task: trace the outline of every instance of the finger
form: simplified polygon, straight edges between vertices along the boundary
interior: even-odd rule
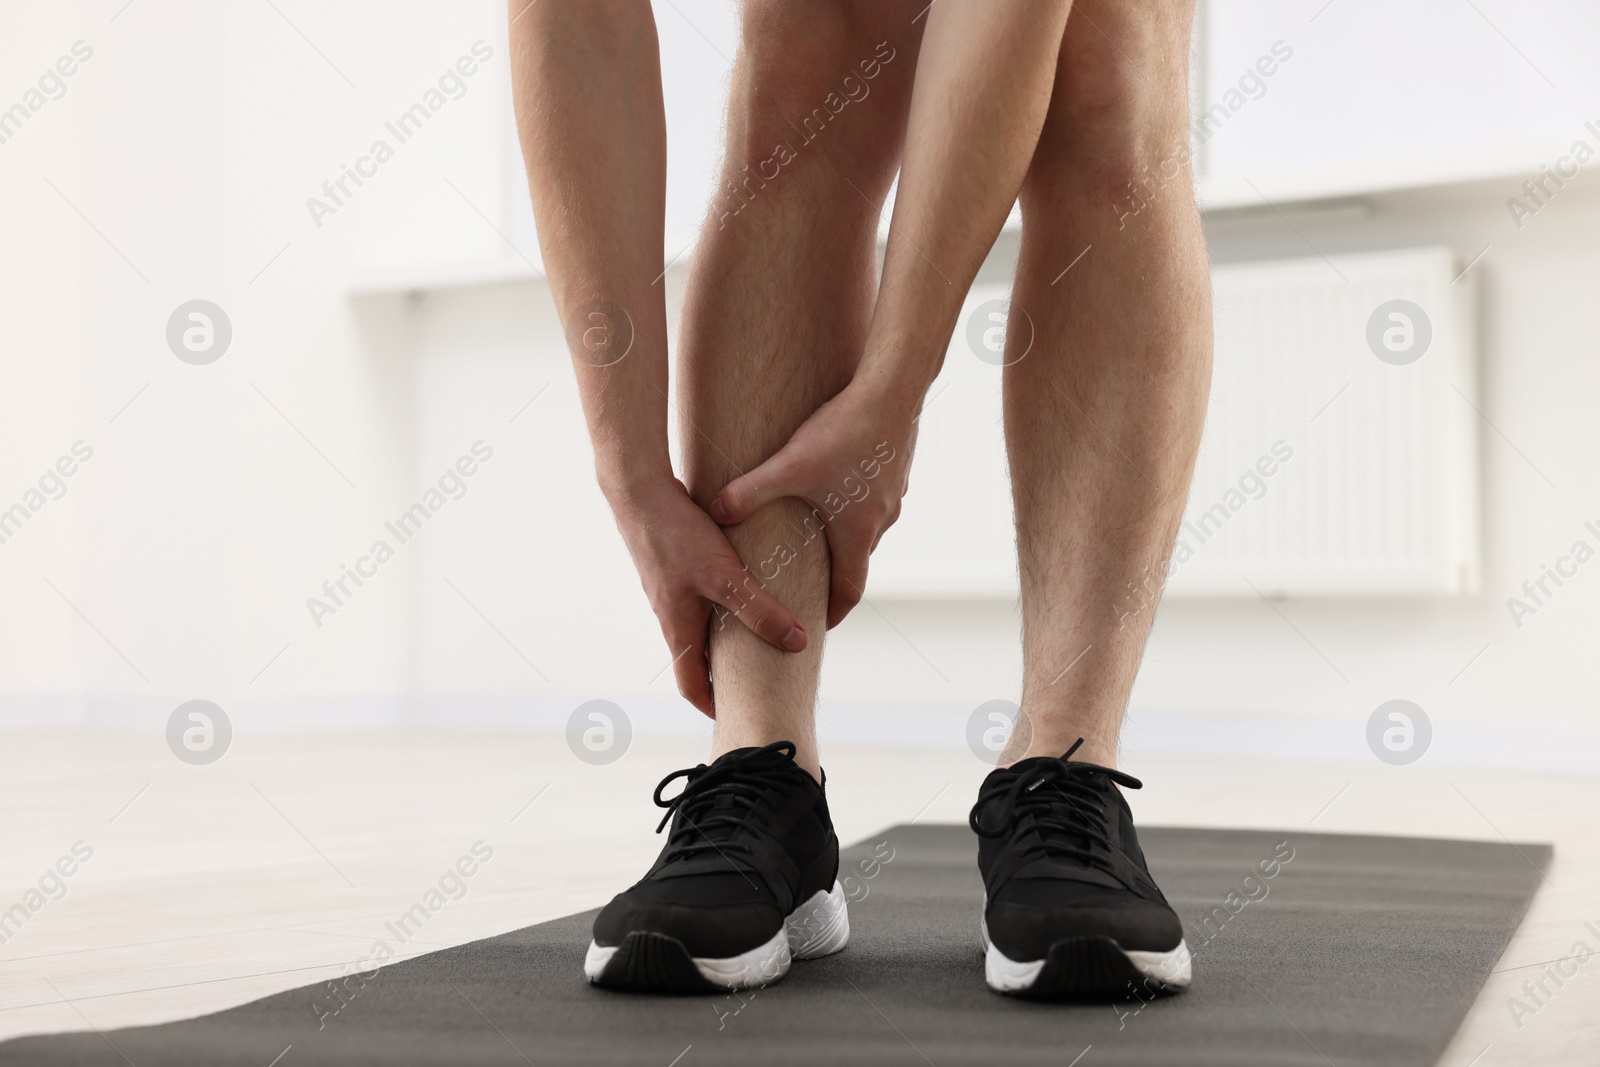
[[[778,649],[789,652],[802,652],[808,644],[808,635],[798,616],[764,589],[750,572],[741,568],[730,577],[719,580],[716,587],[706,591],[706,596],[760,638]],[[728,622],[726,615],[712,622],[714,627],[726,626]]]
[[[830,550],[832,554],[832,570],[827,627],[831,629],[844,619],[864,596],[869,566],[870,548],[862,539],[850,535],[836,527],[829,530]]]
[[[902,507],[901,503],[896,502],[893,509],[875,534],[869,552],[875,552],[883,536],[899,518]]]
[[[804,495],[802,489],[794,483],[794,471],[784,448],[780,450],[762,464],[727,484],[710,503],[708,510],[715,521],[725,526],[743,522],[767,504],[785,497]]]
[[[710,619],[708,614],[698,623],[686,621],[672,627],[672,632],[667,634],[669,645],[676,655],[672,665],[677,686],[681,695],[709,718],[715,718],[706,652],[708,632],[704,623]]]

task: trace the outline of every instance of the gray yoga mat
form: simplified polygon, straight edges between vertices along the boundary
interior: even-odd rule
[[[297,989],[198,1019],[147,1027],[25,1038],[0,1045],[0,1065],[99,1067],[304,1067],[308,1065],[623,1065],[693,1067],[706,1064],[951,1065],[999,1063],[1069,1065],[1427,1065],[1437,1060],[1523,916],[1552,853],[1548,846],[1326,834],[1151,828],[1141,833],[1152,871],[1183,918],[1194,957],[1194,987],[1180,996],[1118,1004],[1048,1005],[1000,997],[985,990],[977,930],[982,889],[974,867],[975,839],[964,826],[899,826],[847,850],[841,875],[851,896],[852,942],[834,958],[797,963],[785,981],[742,995],[674,997],[617,994],[587,987],[580,971],[593,911],[416,958],[349,981],[342,1010],[326,984]]]

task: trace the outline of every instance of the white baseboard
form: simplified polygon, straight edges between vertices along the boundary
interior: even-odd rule
[[[560,733],[574,709],[597,693],[555,697],[432,694],[416,698],[376,694],[240,701],[226,708],[233,722],[234,735],[395,730],[476,733]],[[1135,709],[1129,715],[1123,737],[1123,763],[1133,766],[1140,757],[1215,757],[1362,765],[1377,762],[1365,743],[1365,716],[1335,717]],[[1430,748],[1418,765],[1600,773],[1600,731],[1512,728],[1495,724],[1435,721]],[[818,737],[823,743],[905,745],[952,749],[965,746],[971,708],[963,705],[884,705],[823,700],[818,709]],[[161,734],[171,710],[191,696],[132,698],[0,696],[0,732],[70,731]],[[679,700],[626,698],[620,702],[637,737],[709,739],[712,723]]]

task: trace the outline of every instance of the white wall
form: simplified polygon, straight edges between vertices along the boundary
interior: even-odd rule
[[[0,35],[0,108],[81,38],[95,54],[0,152],[6,254],[0,264],[0,507],[9,506],[78,439],[95,455],[0,551],[0,725],[159,725],[178,700],[206,696],[234,712],[239,731],[303,724],[419,723],[550,725],[588,696],[620,700],[651,728],[704,729],[673,697],[665,650],[599,495],[547,291],[534,280],[432,288],[429,278],[533,275],[502,234],[520,240],[505,144],[503,16],[498,5],[305,4],[237,5],[88,1],[7,6]],[[1596,667],[1585,653],[1600,620],[1600,564],[1585,568],[1519,630],[1504,605],[1519,586],[1600,520],[1593,398],[1600,394],[1590,310],[1600,275],[1600,185],[1588,170],[1519,230],[1504,205],[1525,176],[1364,199],[1361,213],[1263,209],[1211,220],[1214,256],[1230,261],[1442,243],[1480,259],[1486,582],[1475,600],[1171,604],[1162,610],[1135,700],[1135,737],[1150,745],[1246,747],[1293,722],[1345,739],[1381,700],[1406,696],[1430,711],[1441,751],[1501,741],[1508,758],[1534,760],[1590,730]],[[830,732],[867,736],[905,727],[927,742],[957,744],[967,709],[1018,689],[1015,612],[1010,604],[873,602],[831,635],[823,717]],[[494,50],[483,71],[338,212],[315,225],[305,203],[480,38]],[[495,452],[451,502],[335,615],[315,626],[305,603],[479,439]],[[234,324],[233,348],[210,367],[177,361],[162,336],[172,308],[197,296],[222,304]],[[692,169],[709,174],[719,105],[701,103],[699,133],[674,134],[677,210],[693,211]],[[682,59],[700,36],[662,8],[663,39]],[[1016,245],[1004,237],[984,275],[1003,278]],[[729,47],[725,9],[707,35]],[[694,55],[700,81],[720,81],[706,57]],[[681,266],[665,279],[675,309]]]
[[[1568,143],[1595,114],[1600,73],[1589,57],[1588,44],[1600,31],[1600,9],[1579,0],[1549,0],[1533,5],[1504,0],[1441,4],[1353,0],[1203,0],[1206,94],[1199,109],[1224,101],[1234,113],[1226,121],[1227,133],[1207,143],[1206,164],[1214,176],[1261,175],[1265,172],[1358,169],[1397,174],[1431,159],[1463,160],[1515,153],[1529,144]],[[1263,55],[1282,61],[1256,67]]]
[[[1588,182],[1517,232],[1505,210],[1506,183],[1490,183],[1450,192],[1373,198],[1361,212],[1290,211],[1295,230],[1271,212],[1211,221],[1213,251],[1219,261],[1300,256],[1308,239],[1326,253],[1444,243],[1471,255],[1492,246],[1475,267],[1481,294],[1483,436],[1485,579],[1478,597],[1406,600],[1172,601],[1162,608],[1134,701],[1135,715],[1169,728],[1168,714],[1198,713],[1217,723],[1236,714],[1361,720],[1385,699],[1414,699],[1433,716],[1439,746],[1478,756],[1497,734],[1502,756],[1557,760],[1569,732],[1590,730],[1596,670],[1583,648],[1600,626],[1600,568],[1584,568],[1548,604],[1516,627],[1505,601],[1581,536],[1600,547],[1582,523],[1600,519],[1600,481],[1591,462],[1595,431],[1587,410],[1600,390],[1584,295],[1600,282],[1600,183]],[[500,522],[458,531],[449,547],[430,544],[439,572],[460,564],[495,606],[479,603],[552,678],[548,689],[440,583],[433,591],[439,640],[428,642],[427,686],[437,700],[459,692],[667,697],[671,679],[646,682],[667,661],[620,543],[590,482],[575,395],[552,334],[531,368],[513,363],[518,328],[494,336],[482,323],[515,321],[526,303],[545,299],[536,285],[435,294],[417,307],[422,363],[471,386],[437,390],[422,416],[452,430],[423,429],[445,452],[552,379],[555,383],[513,430],[507,458],[519,468],[508,500],[483,501]],[[832,634],[823,695],[835,703],[973,707],[984,700],[1017,694],[1014,610],[1004,603],[875,600]],[[580,569],[519,565],[526,545],[590,544]],[[1008,237],[985,273],[1003,273],[1014,250]]]

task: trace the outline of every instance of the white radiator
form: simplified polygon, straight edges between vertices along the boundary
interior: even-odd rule
[[[1458,266],[1448,248],[1228,265],[1213,269],[1217,357],[1207,426],[1168,588],[1172,596],[1381,596],[1459,594],[1474,592],[1478,581],[1478,484],[1476,395],[1470,275],[1455,282]],[[874,555],[869,592],[875,596],[925,598],[1015,596],[1016,557],[1000,415],[1000,367],[974,356],[966,324],[982,305],[1008,296],[1002,286],[974,286],[923,419],[904,515]]]

